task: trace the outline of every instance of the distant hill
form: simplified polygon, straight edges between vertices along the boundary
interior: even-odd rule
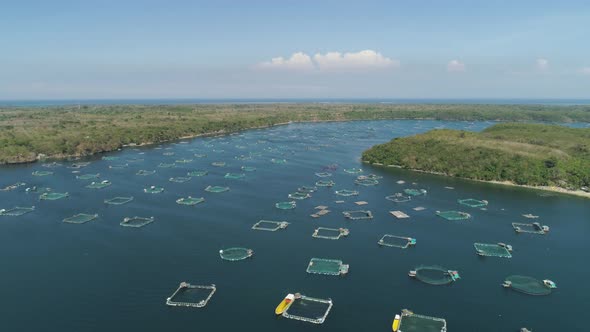
[[[479,133],[459,130],[434,130],[414,136],[394,139],[388,143],[377,145],[364,152],[362,158],[365,162],[400,166],[404,168],[436,173],[457,177],[488,181],[507,181],[519,185],[542,186],[555,186],[566,189],[577,189],[590,184],[590,129],[577,129],[555,125],[506,123],[494,125]]]

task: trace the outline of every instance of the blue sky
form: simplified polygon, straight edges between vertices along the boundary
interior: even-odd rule
[[[590,1],[455,1],[297,1],[22,1],[3,2],[0,23],[0,99],[163,98],[578,98],[590,98]]]

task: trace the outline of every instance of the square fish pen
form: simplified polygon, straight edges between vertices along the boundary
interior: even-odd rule
[[[86,174],[78,175],[77,174],[76,179],[83,180],[88,180],[97,179],[101,176],[100,175],[99,173],[95,174]]]
[[[154,170],[139,170],[136,174],[136,175],[143,176],[147,176],[155,174],[157,172]]]
[[[178,183],[183,183],[187,182],[191,180],[191,177],[172,177],[168,179],[170,180],[168,181]]]
[[[85,186],[86,188],[95,189],[101,189],[110,186],[112,183],[110,181],[106,180],[99,182],[92,182],[86,186]]]
[[[540,223],[534,222],[536,223],[512,223],[512,225],[514,229],[517,233],[530,233],[535,234],[544,235],[549,232],[549,227],[547,226],[541,225]]]
[[[454,221],[462,220],[466,220],[471,218],[471,216],[469,213],[458,211],[436,211],[436,215],[437,215],[447,220]]]
[[[208,285],[192,285],[183,281],[171,296],[167,298],[166,303],[168,306],[183,307],[193,307],[200,308],[205,307],[216,291],[216,287],[214,284]]]
[[[208,171],[200,170],[194,170],[187,173],[187,175],[191,177],[199,177],[204,176],[208,174]]]
[[[121,226],[138,228],[143,227],[153,222],[154,221],[154,217],[148,217],[150,218],[142,217],[135,216],[133,217],[125,217],[121,223],[120,224]]]
[[[400,325],[398,331],[401,332],[407,331],[408,332],[412,331],[429,332],[447,332],[447,326],[445,319],[420,315],[405,311],[401,316]]]
[[[317,324],[323,324],[333,305],[332,299],[321,299],[309,297],[302,295],[296,294],[296,298],[287,309],[283,312],[282,316],[286,318]]]
[[[428,192],[424,189],[415,189],[411,188],[413,189],[406,189],[405,188],[404,193],[410,196],[417,196],[426,195],[427,193]]]
[[[31,175],[36,176],[47,176],[52,175],[55,173],[51,171],[35,171],[31,173],[33,174]]]
[[[401,203],[411,201],[411,196],[404,195],[401,193],[396,193],[392,195],[390,195],[385,197],[387,200],[392,201],[397,203]]]
[[[161,163],[156,167],[161,168],[171,168],[175,167],[175,164],[173,163]]]
[[[253,230],[272,231],[272,232],[287,228],[289,224],[288,222],[284,221],[278,221],[260,220],[260,221],[253,225],[252,228]]]
[[[275,207],[282,210],[288,210],[296,208],[297,205],[295,201],[287,201],[285,202],[279,202],[275,204]]]
[[[176,203],[182,205],[187,205],[191,206],[196,205],[205,201],[206,200],[202,197],[198,198],[194,198],[194,197],[189,196],[185,198],[176,199]]]
[[[35,206],[29,207],[17,207],[19,206],[9,209],[0,209],[0,216],[21,216],[35,210]]]
[[[343,214],[347,219],[356,220],[363,220],[372,219],[373,217],[372,212],[368,210],[357,210],[353,211],[344,211]]]
[[[494,244],[474,243],[474,247],[478,255],[482,256],[497,257],[510,258],[512,257],[511,252],[511,246],[503,244]]]
[[[320,180],[315,183],[315,185],[319,187],[331,187],[335,185],[335,182],[331,180]]]
[[[330,228],[319,227],[313,231],[312,237],[317,238],[335,240],[337,240],[344,236],[348,236],[349,234],[349,230],[345,228],[340,228],[338,229]]]
[[[245,174],[243,173],[226,173],[223,178],[235,180],[244,178],[245,176]]]
[[[66,193],[46,192],[48,193],[44,193],[41,195],[39,197],[40,200],[58,200],[69,196],[69,195],[66,191]]]
[[[378,244],[382,246],[393,247],[403,249],[405,249],[416,244],[416,239],[410,237],[394,236],[396,235],[385,234],[378,242]]]
[[[337,190],[336,189],[335,194],[340,196],[347,197],[359,195],[359,192],[354,190],[350,190],[345,189],[341,190]]]
[[[158,194],[163,192],[164,190],[164,188],[163,187],[151,186],[147,188],[144,188],[144,192],[146,193],[153,194]]]
[[[220,193],[225,192],[230,190],[230,188],[229,187],[215,186],[207,186],[205,189],[205,191],[215,193]]]
[[[332,275],[333,276],[344,275],[348,273],[349,269],[349,265],[344,263],[340,260],[328,259],[316,258],[312,258],[308,265],[306,272],[312,274]]]
[[[133,200],[135,198],[131,197],[115,197],[113,198],[104,200],[105,205],[106,204],[115,205],[122,205],[127,203]]]
[[[469,199],[459,199],[458,202],[459,204],[470,207],[477,208],[484,207],[488,205],[488,201],[484,200],[479,200],[471,198],[467,198]]]
[[[298,192],[293,192],[295,193],[290,193],[287,198],[299,200],[303,200],[311,197],[312,196],[308,193]]]
[[[98,218],[98,214],[88,214],[80,213],[64,219],[62,221],[65,223],[78,224],[82,224],[93,220],[97,218]]]

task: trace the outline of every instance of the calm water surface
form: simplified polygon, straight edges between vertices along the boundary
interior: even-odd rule
[[[480,130],[492,123],[417,121],[350,122],[352,123],[297,124],[224,137],[199,139],[107,154],[119,159],[110,161],[94,158],[80,173],[99,173],[114,184],[101,190],[84,188],[90,181],[77,180],[68,162],[57,168],[45,168],[39,164],[0,168],[0,187],[19,182],[52,188],[56,192],[68,192],[70,197],[55,201],[39,201],[38,194],[26,193],[23,187],[0,194],[0,208],[35,205],[35,211],[19,217],[0,216],[0,246],[3,331],[228,331],[243,329],[250,331],[390,331],[393,317],[405,307],[421,314],[446,318],[449,331],[517,331],[521,326],[538,331],[586,331],[583,318],[590,302],[590,285],[581,277],[590,274],[586,261],[590,246],[589,201],[562,195],[542,196],[536,191],[485,184],[360,164],[360,153],[371,145],[438,127]],[[274,316],[274,308],[288,292],[300,292],[309,296],[332,299],[335,304],[325,323],[318,326]],[[216,284],[218,289],[205,309],[168,308],[164,302],[182,280],[197,284]],[[331,178],[337,186],[319,189],[310,200],[298,201],[295,210],[282,211],[273,206],[303,185],[313,185],[319,178],[313,175],[332,163],[340,165]],[[499,286],[506,276],[520,274],[556,281],[559,288],[549,296],[539,297],[523,295]],[[436,264],[460,271],[462,279],[448,286],[431,286],[409,278],[407,272],[420,264]],[[343,278],[307,274],[305,270],[311,257],[340,259],[350,265],[350,273]],[[473,242],[513,244],[513,259],[481,258],[474,253]],[[531,221],[520,216],[528,212],[540,216],[538,220],[552,229],[548,235],[516,235],[510,223]],[[218,250],[236,245],[254,249],[254,258],[234,263],[220,260]],[[417,246],[404,250],[377,246],[377,241],[385,234],[416,237]],[[355,167],[384,177],[376,187],[355,186],[355,176],[342,170]],[[360,209],[352,202],[365,200],[376,218],[368,221],[351,221],[344,218],[341,211]],[[334,241],[311,238],[317,226],[351,229],[349,237]],[[398,205],[383,198],[407,188],[425,188],[429,194]],[[269,232],[250,230],[259,219],[285,220],[291,223],[285,231]],[[470,221],[449,222],[435,215],[436,210],[461,210],[473,214]],[[121,219],[132,216],[155,217],[155,222],[139,230],[120,226]],[[98,219],[82,225],[66,224],[61,220],[80,212],[100,214]],[[169,177],[184,176],[191,169],[209,170],[209,174],[183,183],[170,182]],[[459,198],[488,199],[487,211],[457,205]],[[174,200],[190,195],[207,199],[195,207],[177,205]],[[124,206],[105,205],[103,200],[117,196],[132,196],[136,199]],[[226,172],[241,173],[240,166],[257,167],[240,180],[224,179]],[[331,213],[316,220],[309,216],[317,205],[328,205]],[[215,194],[203,191],[207,185],[230,186],[229,192]],[[361,195],[344,199],[333,192],[339,189],[359,190]],[[387,213],[391,210],[403,210],[412,218],[398,221]],[[151,184],[166,188],[162,194],[146,194],[142,190]],[[158,168],[159,163],[171,163],[180,159],[194,159],[189,163],[177,163],[175,168]],[[39,178],[30,174],[37,170],[51,170],[55,174]],[[140,169],[157,171],[151,176],[134,175]],[[212,167],[214,161],[226,161],[226,167]],[[109,165],[129,164],[125,169],[110,169]],[[287,159],[286,164],[273,164],[272,159]],[[235,157],[241,155],[252,155],[246,161]],[[423,211],[413,211],[418,206],[427,208]],[[193,154],[207,154],[200,159]]]

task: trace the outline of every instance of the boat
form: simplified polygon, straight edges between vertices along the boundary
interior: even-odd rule
[[[392,326],[392,330],[395,332],[397,332],[399,328],[401,321],[401,316],[397,314],[396,313]]]
[[[557,288],[555,283],[553,281],[546,279],[544,280],[543,281],[544,285],[549,288],[553,289]]]
[[[283,314],[284,311],[288,309],[288,308],[292,303],[295,298],[295,295],[293,294],[288,294],[278,306],[276,307],[275,312],[276,315],[280,315]]]
[[[412,271],[409,271],[408,275],[411,277],[416,277],[417,272],[414,270],[410,270]]]

